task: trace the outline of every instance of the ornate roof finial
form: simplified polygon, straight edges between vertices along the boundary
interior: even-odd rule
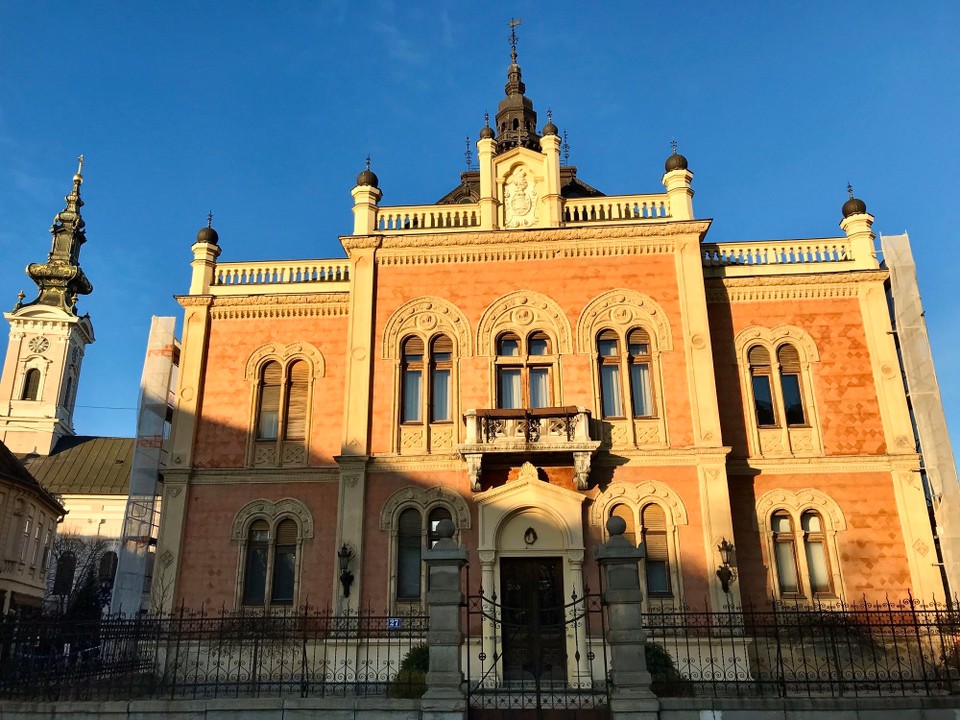
[[[484,112],[485,127],[489,127],[489,112]]]
[[[672,139],[670,144],[671,144],[673,154],[676,155],[677,153],[678,143],[676,139],[674,139],[676,138]]]
[[[365,169],[369,171],[371,167],[371,156],[368,154],[365,159]]]
[[[212,210],[208,211],[207,222],[207,227],[210,228],[212,227]]]
[[[517,40],[516,27],[522,23],[522,19],[517,19],[511,18],[511,21],[507,24],[510,29],[511,59],[512,64],[516,64],[517,60]]]
[[[847,188],[849,195],[850,199],[854,198],[852,184],[848,182],[847,184]]]
[[[469,172],[472,166],[472,156],[470,136],[467,134],[465,141],[465,152],[466,168]]]
[[[552,123],[552,108],[548,108],[547,114],[548,122],[548,123]]]
[[[23,305],[23,301],[25,297],[25,292],[21,289],[18,295],[18,301],[14,307],[13,312],[15,312],[20,309]]]
[[[47,305],[75,314],[77,295],[91,293],[93,288],[80,267],[79,262],[80,247],[86,242],[85,223],[79,210],[84,204],[80,196],[80,187],[83,181],[82,170],[84,158],[80,155],[71,193],[65,197],[66,207],[55,216],[50,232],[53,236],[52,245],[46,263],[32,263],[27,268],[27,273],[36,284],[39,291],[38,297],[27,305]]]
[[[563,149],[564,165],[569,165],[570,148],[568,140],[568,135],[566,129],[563,132]]]

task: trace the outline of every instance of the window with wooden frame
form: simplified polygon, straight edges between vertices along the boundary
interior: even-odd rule
[[[645,572],[648,594],[653,597],[667,597],[672,596],[671,589],[667,529],[665,513],[659,505],[652,503],[645,506],[641,511],[641,519],[643,543],[646,550],[645,565]]]
[[[792,517],[787,511],[775,511],[771,518],[771,524],[775,569],[778,588],[782,595],[802,595],[803,589],[800,580],[796,542]]]
[[[407,507],[400,511],[396,526],[396,535],[393,539],[395,550],[395,580],[394,599],[399,602],[408,603],[419,602],[424,596],[427,579],[423,562],[423,550],[433,548],[440,538],[436,528],[443,519],[452,520],[452,512],[447,506],[437,505],[424,512],[414,507]]]
[[[544,408],[553,406],[553,369],[556,361],[550,337],[542,331],[535,331],[522,338],[515,333],[505,333],[497,339],[496,373],[497,379],[497,407],[504,409]]]
[[[622,353],[621,338],[616,330],[606,329],[600,332],[597,338],[597,353],[601,395],[601,411],[604,418],[623,419],[628,408],[632,418],[650,418],[656,416],[652,386],[652,356],[649,332],[642,328],[634,328],[626,333],[626,354]],[[621,380],[625,377],[630,381],[625,385]]]
[[[801,367],[800,358],[797,348],[789,344],[783,344],[777,351],[780,375],[780,383],[783,400],[783,407],[784,417],[787,427],[806,425],[801,386]]]
[[[24,376],[21,397],[22,400],[31,401],[37,401],[39,398],[39,394],[41,378],[41,371],[36,368],[28,368]]]
[[[652,361],[649,332],[642,328],[635,328],[627,334],[628,358],[630,371],[633,418],[651,417],[655,415],[653,400],[651,375]]]
[[[806,510],[801,515],[800,523],[803,536],[804,557],[806,561],[810,588],[814,594],[833,594],[832,574],[829,565],[823,519],[819,513],[812,510]]]
[[[268,520],[259,517],[250,524],[244,549],[244,566],[241,595],[243,605],[252,606],[290,605],[294,603],[297,582],[299,533],[297,522],[291,518],[283,518],[273,526]]]
[[[442,334],[432,337],[427,344],[420,336],[409,336],[401,342],[400,388],[400,423],[410,425],[421,424],[426,416],[429,423],[443,423],[452,422],[452,401],[453,340],[448,336]]]
[[[766,347],[758,345],[751,348],[748,352],[748,361],[749,365],[754,408],[757,425],[761,427],[776,427],[776,420],[771,379],[770,354]]]
[[[256,410],[254,433],[257,448],[255,453],[254,464],[281,464],[280,460],[295,464],[303,464],[306,456],[302,449],[297,453],[283,452],[284,443],[288,452],[291,446],[304,448],[308,439],[311,395],[311,375],[309,362],[295,358],[285,363],[274,360],[267,361],[260,370],[256,394]]]

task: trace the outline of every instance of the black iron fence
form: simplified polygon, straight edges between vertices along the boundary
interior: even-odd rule
[[[942,695],[960,693],[960,614],[955,605],[921,604],[910,598],[905,601],[816,604],[789,602],[771,602],[761,606],[748,605],[719,612],[707,612],[659,607],[643,615],[648,632],[647,661],[654,680],[654,691],[665,696],[805,697]]]
[[[164,616],[111,617],[89,622],[70,622],[59,619],[21,619],[9,617],[0,621],[0,698],[27,700],[109,700],[143,698],[164,698],[378,696],[417,697],[423,689],[424,677],[418,671],[398,673],[406,655],[424,642],[429,618],[419,614],[388,615],[366,611],[338,614],[310,607],[261,614],[238,612],[179,612]]]

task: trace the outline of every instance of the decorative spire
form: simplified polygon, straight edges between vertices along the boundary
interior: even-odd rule
[[[80,196],[80,188],[83,182],[82,170],[84,158],[80,155],[71,193],[65,197],[66,207],[55,218],[50,230],[53,237],[52,246],[46,262],[29,264],[26,271],[39,289],[38,297],[30,303],[23,304],[21,299],[18,306],[44,305],[55,307],[75,315],[77,296],[92,293],[93,287],[79,266],[80,246],[86,242],[84,221],[79,210],[84,204]]]
[[[212,210],[208,211],[207,222],[207,227],[210,228],[212,227],[212,219],[213,215],[212,214]]]
[[[678,143],[676,139],[675,138],[671,140],[672,154],[676,155],[677,153]]]
[[[564,165],[569,165],[570,147],[568,139],[568,135],[566,129],[563,132],[563,151]]]
[[[469,171],[472,166],[472,156],[470,136],[467,134],[465,141],[465,150],[466,170]]]
[[[504,88],[506,97],[499,104],[496,117],[497,141],[497,154],[515,147],[521,146],[540,152],[540,137],[537,133],[537,116],[532,103],[525,95],[525,86],[522,80],[521,69],[517,61],[517,37],[516,28],[521,24],[522,20],[512,18],[508,25],[510,29],[511,63],[508,68],[508,79]]]
[[[847,184],[847,188],[849,196],[852,200],[854,197],[852,185],[849,181]]]

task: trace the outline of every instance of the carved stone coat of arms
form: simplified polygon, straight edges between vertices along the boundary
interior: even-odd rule
[[[519,169],[511,175],[504,185],[504,226],[508,228],[527,227],[532,226],[536,220],[536,208],[537,194],[534,183],[528,177],[525,169]]]

